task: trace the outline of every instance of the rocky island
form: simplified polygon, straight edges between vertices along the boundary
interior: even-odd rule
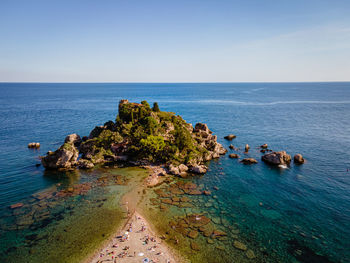
[[[47,169],[86,169],[93,168],[96,164],[131,166],[162,165],[172,174],[179,175],[188,171],[195,173],[205,173],[207,169],[205,163],[228,152],[217,140],[217,136],[213,135],[205,123],[197,123],[194,128],[180,116],[170,112],[160,111],[157,102],[151,108],[146,100],[139,103],[134,103],[122,99],[119,103],[119,112],[115,121],[108,121],[102,126],[96,126],[88,136],[81,137],[75,133],[67,136],[63,145],[54,152],[49,152],[41,158],[43,166]]]

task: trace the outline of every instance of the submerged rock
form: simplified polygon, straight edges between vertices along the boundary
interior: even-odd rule
[[[179,188],[184,189],[182,190],[189,189],[196,189],[198,187],[195,183],[187,182],[185,183],[179,184]]]
[[[197,166],[192,166],[190,170],[191,172],[199,174],[203,174],[206,173],[208,168],[204,165],[195,165]]]
[[[25,204],[21,203],[18,203],[11,205],[10,208],[13,209],[19,208],[23,206]]]
[[[255,164],[259,163],[258,162],[256,159],[252,158],[245,158],[241,160],[242,163],[246,165]]]
[[[236,138],[236,135],[232,134],[230,134],[226,136],[225,135],[224,139],[232,141],[230,140],[232,140]]]
[[[212,220],[204,215],[194,214],[193,214],[186,217],[186,220],[190,226],[195,227],[199,227],[204,226],[210,223],[211,221]]]
[[[207,238],[207,243],[210,244],[214,244],[214,240],[210,239],[212,238]]]
[[[241,242],[236,240],[235,240],[233,244],[235,248],[239,249],[240,250],[245,251],[247,250],[247,246]]]
[[[305,161],[302,155],[301,154],[298,154],[294,155],[294,163],[299,164],[303,164]]]
[[[231,154],[230,153],[229,158],[235,158],[236,159],[240,157],[238,154]]]
[[[310,248],[302,244],[297,240],[296,239],[292,239],[292,240],[287,241],[288,245],[288,252],[294,256],[298,261],[298,262],[305,263],[311,262],[324,263],[330,263],[335,262],[330,260],[327,256],[325,256],[318,254]]]
[[[198,234],[199,234],[198,231],[194,230],[190,230],[192,231],[188,231],[190,232],[186,235],[189,237],[193,239],[197,238]]]
[[[172,204],[173,201],[170,199],[162,199],[161,202],[165,204]]]
[[[250,249],[248,251],[247,249],[246,255],[248,259],[254,259],[256,257],[254,252]]]
[[[261,160],[269,164],[276,165],[285,165],[290,163],[291,161],[291,156],[289,155],[284,151],[279,151],[281,152],[274,152],[268,153],[262,156]]]
[[[218,237],[227,236],[227,233],[220,230],[214,230],[212,233],[212,237],[214,238]]]
[[[191,249],[196,251],[200,251],[200,247],[196,242],[192,241],[191,241],[190,245]]]
[[[268,148],[268,144],[264,144],[260,146],[262,149],[267,149]]]
[[[182,202],[190,202],[191,201],[188,197],[184,196],[185,197],[181,197],[180,200]]]
[[[202,193],[200,190],[194,189],[187,192],[189,195],[201,195]]]

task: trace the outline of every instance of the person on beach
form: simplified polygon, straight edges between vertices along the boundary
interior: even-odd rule
[[[126,231],[122,237],[122,240],[120,241],[124,242],[128,240],[129,240],[129,233],[127,232]]]

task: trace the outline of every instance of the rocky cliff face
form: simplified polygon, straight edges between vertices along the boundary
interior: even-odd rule
[[[61,147],[54,152],[48,152],[48,154],[44,157],[41,160],[44,167],[50,169],[57,169],[61,168],[66,169],[74,167],[77,163],[77,159],[79,155],[79,151],[78,150],[74,145],[74,143],[64,143]]]
[[[217,138],[209,129],[206,124],[201,123],[197,123],[194,128],[179,116],[173,113],[160,111],[157,104],[152,109],[146,101],[140,103],[132,103],[126,100],[121,100],[119,104],[119,113],[115,122],[111,121],[106,122],[103,126],[96,126],[90,133],[88,137],[83,137],[82,141],[78,135],[74,134],[67,136],[64,145],[54,152],[50,152],[42,159],[43,167],[52,169],[78,167],[82,169],[85,168],[90,168],[99,163],[116,163],[123,162],[130,165],[161,164],[165,164],[172,167],[175,174],[190,171],[201,173],[205,172],[206,168],[203,164],[226,153],[226,149],[221,144],[217,142]],[[77,160],[80,153],[82,158]]]

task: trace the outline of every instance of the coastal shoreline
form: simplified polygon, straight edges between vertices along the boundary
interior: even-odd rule
[[[151,173],[147,178],[143,179],[143,183],[138,184],[133,186],[129,192],[125,193],[121,200],[120,207],[124,207],[126,216],[125,220],[109,238],[83,261],[81,263],[98,263],[107,261],[110,262],[140,262],[140,260],[154,260],[150,262],[167,262],[171,263],[176,262],[185,262],[185,260],[172,248],[163,241],[153,225],[143,214],[141,207],[139,210],[138,206],[145,196],[143,189],[148,188],[147,179],[151,178],[153,174],[149,168]],[[147,236],[149,237],[150,245],[144,243]],[[122,240],[122,236],[126,237],[126,232],[129,240]],[[134,231],[129,231],[131,227]],[[141,252],[144,256],[139,256]]]
[[[150,223],[137,211],[129,216],[125,224],[102,246],[91,256],[82,262],[85,263],[98,263],[107,261],[112,262],[139,262],[142,260],[153,260],[153,262],[167,262],[171,263],[176,262],[183,262],[175,252],[169,247],[166,244],[159,236],[156,231],[152,228]],[[125,234],[128,233],[128,240],[122,241],[122,237],[127,235]],[[133,231],[129,232],[131,224]],[[145,230],[141,231],[143,225]],[[146,239],[148,240],[149,243],[146,243]],[[149,239],[147,239],[148,235]]]
[[[40,156],[43,167],[48,170],[55,170],[64,171],[77,169],[86,170],[91,169],[98,165],[103,164],[107,167],[126,166],[136,166],[150,170],[149,177],[133,186],[130,191],[122,197],[122,204],[126,204],[127,222],[131,220],[130,215],[137,214],[141,219],[142,202],[148,188],[162,184],[169,175],[185,178],[193,174],[205,174],[208,170],[207,164],[210,160],[217,159],[226,154],[227,150],[217,140],[217,136],[210,130],[206,124],[198,122],[194,127],[180,116],[172,112],[159,111],[158,103],[154,102],[152,109],[146,100],[139,103],[134,103],[127,100],[120,100],[115,121],[108,121],[102,126],[97,126],[86,136],[81,137],[77,134],[71,134],[66,137],[63,144],[54,152],[50,151],[44,156]],[[203,194],[198,189],[194,194]],[[126,254],[121,252],[119,258]],[[139,186],[145,187],[141,190]],[[184,205],[191,206],[189,203]],[[103,252],[100,257],[104,256]]]

